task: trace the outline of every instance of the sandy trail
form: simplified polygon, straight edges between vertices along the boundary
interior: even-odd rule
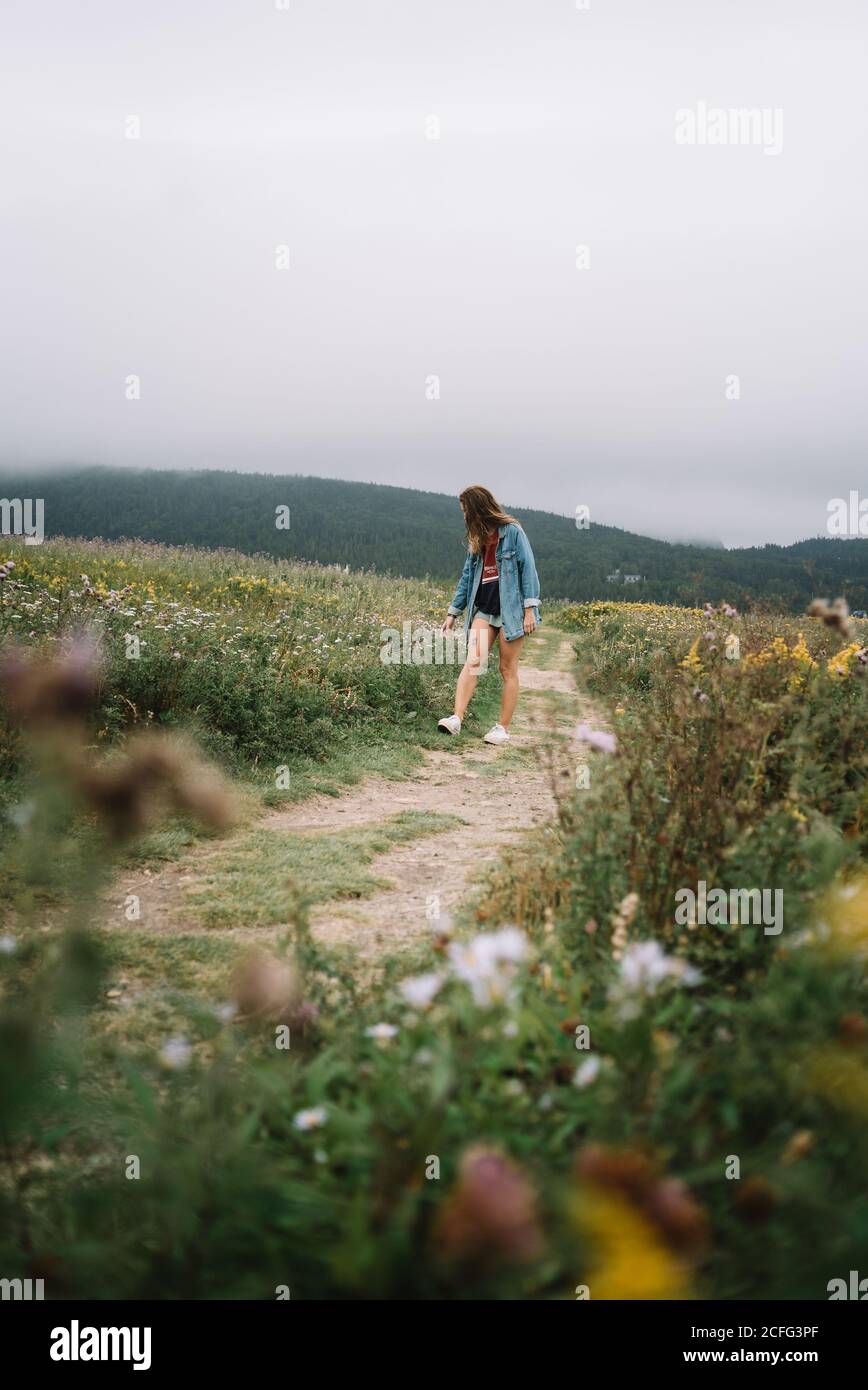
[[[461,818],[463,825],[397,845],[372,860],[369,872],[389,884],[361,901],[324,903],[311,909],[311,926],[315,936],[328,944],[353,944],[365,957],[405,946],[431,930],[428,912],[451,913],[465,902],[481,872],[531,828],[552,819],[557,807],[556,788],[571,787],[577,757],[572,735],[578,720],[592,716],[588,700],[578,694],[571,668],[575,662],[569,642],[553,632],[543,650],[552,668],[532,664],[533,646],[520,666],[521,697],[512,730],[513,740],[505,749],[487,745],[477,736],[461,745],[459,757],[450,749],[420,750],[418,774],[402,782],[370,777],[337,797],[320,795],[267,814],[258,822],[260,828],[289,835],[320,830],[325,833],[374,824],[403,811],[446,813]],[[221,841],[200,848],[178,865],[129,875],[114,888],[112,918],[117,922],[117,903],[131,893],[140,897],[142,924],[157,930],[190,930],[178,909],[199,871],[224,853]],[[251,931],[241,923],[223,934],[261,938],[280,934],[280,925]]]

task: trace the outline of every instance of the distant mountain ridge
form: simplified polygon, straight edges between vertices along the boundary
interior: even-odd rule
[[[46,535],[142,539],[311,560],[414,577],[429,576],[450,585],[458,578],[465,550],[461,513],[456,497],[392,486],[303,476],[226,472],[79,467],[53,470],[3,470],[0,474],[0,498],[44,498]],[[525,526],[534,548],[544,597],[578,600],[616,598],[690,605],[724,599],[737,603],[767,601],[798,612],[812,597],[846,595],[852,609],[868,609],[868,539],[810,538],[789,546],[770,545],[730,550],[658,540],[592,522],[587,530],[578,529],[573,519],[541,511],[508,507]],[[276,508],[290,507],[290,529],[276,529]]]

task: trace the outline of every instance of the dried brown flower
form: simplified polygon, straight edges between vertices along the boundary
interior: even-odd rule
[[[299,1011],[303,1008],[301,980],[293,963],[264,950],[255,950],[248,955],[238,964],[233,983],[233,999],[241,1016],[265,1018],[286,1023],[299,1022]],[[315,1015],[315,1007],[312,1016],[308,1010],[301,1021],[310,1021]]]
[[[452,1260],[488,1265],[500,1262],[523,1263],[540,1256],[543,1246],[535,1192],[523,1170],[497,1148],[477,1144],[465,1152],[460,1163],[458,1177],[441,1210],[435,1229],[435,1242],[441,1254]]]
[[[839,633],[843,638],[848,639],[853,635],[853,624],[849,614],[849,607],[844,597],[838,597],[831,605],[824,599],[814,599],[806,610],[807,615],[821,618],[826,625],[831,627]]]

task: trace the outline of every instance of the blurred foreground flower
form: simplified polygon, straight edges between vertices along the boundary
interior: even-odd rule
[[[513,991],[515,977],[519,965],[527,956],[528,944],[525,936],[517,927],[507,926],[495,932],[479,934],[466,943],[451,943],[448,953],[455,976],[469,985],[475,1002],[483,1007],[508,1001]]]
[[[231,996],[241,1018],[261,1018],[292,1025],[303,1025],[315,1020],[317,1013],[316,1005],[303,1001],[302,981],[294,962],[279,957],[265,950],[253,950],[242,959],[236,968]]]
[[[575,737],[580,741],[600,751],[613,754],[617,751],[617,739],[615,735],[606,731],[592,729],[588,724],[583,722],[578,725],[575,731]]]
[[[850,617],[848,602],[842,597],[837,597],[831,605],[824,599],[816,599],[811,602],[806,611],[807,615],[821,618],[826,625],[831,627],[846,639],[851,637],[853,630],[853,624]]]
[[[0,691],[13,718],[26,728],[43,730],[48,726],[82,720],[96,703],[102,666],[102,656],[98,641],[92,634],[85,632],[73,636],[52,660],[35,659],[27,652],[14,647],[7,649],[0,659]]]
[[[325,1124],[327,1117],[325,1107],[314,1107],[297,1112],[293,1120],[294,1128],[304,1133],[320,1127]]]
[[[534,1189],[523,1170],[497,1148],[477,1144],[466,1151],[460,1162],[457,1180],[440,1211],[435,1230],[435,1243],[440,1253],[448,1259],[490,1266],[503,1262],[522,1263],[535,1259],[543,1252],[543,1241]]]
[[[587,1145],[578,1156],[576,1169],[582,1192],[573,1205],[575,1220],[595,1251],[592,1266],[584,1275],[592,1299],[678,1299],[691,1297],[690,1279],[691,1262],[705,1250],[709,1234],[706,1215],[681,1179],[661,1177],[649,1158],[635,1150],[613,1150],[600,1145]]]
[[[6,650],[0,660],[0,695],[13,718],[30,738],[31,750],[47,781],[59,781],[82,809],[95,813],[111,841],[123,842],[149,827],[166,806],[216,830],[226,829],[236,819],[237,805],[225,781],[183,740],[149,732],[128,740],[121,751],[95,765],[86,722],[98,699],[103,657],[97,639],[90,633],[78,633],[60,645],[54,658],[35,657],[15,648]]]
[[[702,976],[697,970],[678,957],[667,955],[656,940],[633,943],[624,950],[618,977],[608,991],[609,1001],[615,1005],[622,1020],[637,1018],[643,1001],[653,996],[664,983],[671,982],[691,987],[700,983]]]
[[[384,1022],[365,1028],[365,1036],[372,1039],[382,1045],[389,1043],[398,1034],[399,1030],[396,1026]]]
[[[434,972],[406,978],[399,985],[399,991],[407,1003],[414,1009],[423,1010],[429,1006],[444,983],[444,975]]]
[[[112,839],[119,841],[126,840],[148,828],[159,816],[165,806],[180,814],[188,814],[204,826],[219,831],[229,828],[237,817],[236,801],[228,786],[217,772],[202,762],[192,748],[180,741],[148,733],[128,741],[123,751],[99,766],[88,766],[69,761],[66,768],[68,778],[87,806],[97,814]]]
[[[612,920],[612,955],[615,960],[621,960],[627,942],[627,931],[632,924],[639,906],[639,895],[635,892],[631,892],[625,896]]]

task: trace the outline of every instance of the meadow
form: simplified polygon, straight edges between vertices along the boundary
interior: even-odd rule
[[[424,739],[425,715],[438,711],[447,686],[439,667],[427,672],[415,665],[383,665],[379,658],[382,631],[408,621],[422,628],[441,622],[448,596],[435,585],[297,562],[282,563],[229,551],[207,551],[145,544],[55,540],[37,548],[7,543],[5,577],[0,578],[0,640],[41,650],[84,629],[100,638],[101,662],[95,739],[106,744],[136,729],[184,725],[205,749],[231,770],[273,786],[276,766],[288,768],[291,795],[304,795],[340,777],[343,754],[350,770],[366,758],[399,758]],[[0,780],[11,778],[19,766],[15,732],[7,721],[0,729]]]
[[[232,875],[228,935],[103,925],[98,904],[131,856],[185,852],[201,835],[221,836],[263,800],[300,799],[373,772],[395,779],[412,772],[451,673],[379,662],[380,628],[439,619],[445,594],[425,583],[139,544],[52,542],[36,551],[15,547],[0,592],[4,651],[0,765],[4,780],[0,1026],[0,1265],[8,1276],[45,1277],[49,1298],[828,1298],[828,1282],[868,1266],[868,1125],[866,624],[828,606],[811,616],[619,603],[565,605],[551,617],[596,711],[577,731],[575,783],[561,789],[558,817],[507,854],[456,918],[435,920],[422,942],[360,974],[351,952],[326,949],[308,929],[312,890],[350,877],[377,849],[350,836],[312,875],[288,855],[284,875],[300,885],[285,931],[258,942],[265,847],[246,841]],[[780,890],[784,930],[770,936],[759,923],[676,921],[677,894],[703,883],[712,891]],[[118,980],[135,971],[155,984],[149,1009],[125,1008]],[[385,795],[380,837],[436,833],[439,827],[391,817]],[[483,681],[477,724],[497,697],[494,674]]]

